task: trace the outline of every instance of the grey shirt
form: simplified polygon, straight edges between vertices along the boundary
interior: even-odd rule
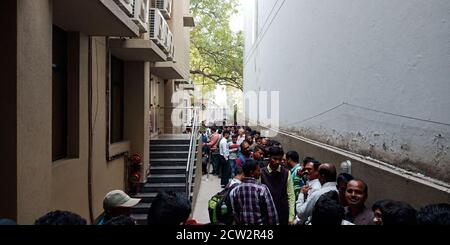
[[[352,217],[351,212],[350,212],[348,207],[345,207],[345,220],[349,221],[355,224],[356,225],[374,225],[373,220],[373,214],[372,210],[366,207],[364,207],[363,211],[356,216],[357,217]]]

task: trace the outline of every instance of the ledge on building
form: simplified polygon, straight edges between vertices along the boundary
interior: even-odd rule
[[[80,32],[92,36],[106,36],[129,37],[137,37],[139,34],[139,28],[123,10],[112,0],[58,0],[53,2],[53,13],[54,23],[67,31]]]
[[[158,62],[154,64],[155,65],[151,67],[151,73],[154,75],[159,77],[163,79],[185,79],[185,80],[189,79],[189,71],[183,68],[182,67],[180,63],[175,62],[171,61],[166,61],[168,62]]]
[[[109,46],[113,55],[123,60],[128,61],[142,61],[157,62],[164,61],[168,58],[163,51],[151,40],[137,39],[129,39],[125,40],[121,39],[109,39]]]

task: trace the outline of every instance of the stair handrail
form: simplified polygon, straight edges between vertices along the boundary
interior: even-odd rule
[[[190,195],[192,187],[193,170],[194,170],[196,154],[197,145],[199,129],[199,121],[198,108],[192,108],[193,112],[193,121],[190,139],[189,152],[186,170],[186,192],[187,198],[190,198]]]

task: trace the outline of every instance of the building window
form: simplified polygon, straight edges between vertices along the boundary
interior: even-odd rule
[[[79,33],[70,33],[65,31],[57,26],[53,26],[52,55],[52,148],[52,160],[55,161],[68,158],[79,158],[79,100],[80,88],[79,84],[80,46],[80,40]]]
[[[110,98],[110,140],[112,144],[124,141],[124,108],[125,104],[124,91],[124,62],[121,60],[111,55],[111,75]]]
[[[63,159],[68,157],[68,81],[68,33],[54,25],[53,30],[53,47],[52,84],[52,157],[53,161]]]

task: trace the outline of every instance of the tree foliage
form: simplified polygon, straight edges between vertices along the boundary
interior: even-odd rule
[[[193,79],[196,84],[206,84],[211,91],[217,85],[223,85],[243,90],[243,59],[244,41],[242,32],[234,33],[230,27],[230,20],[233,14],[237,13],[239,4],[237,0],[191,0],[191,9],[195,18],[196,26],[191,32],[191,48],[190,52],[191,58],[191,74]]]

